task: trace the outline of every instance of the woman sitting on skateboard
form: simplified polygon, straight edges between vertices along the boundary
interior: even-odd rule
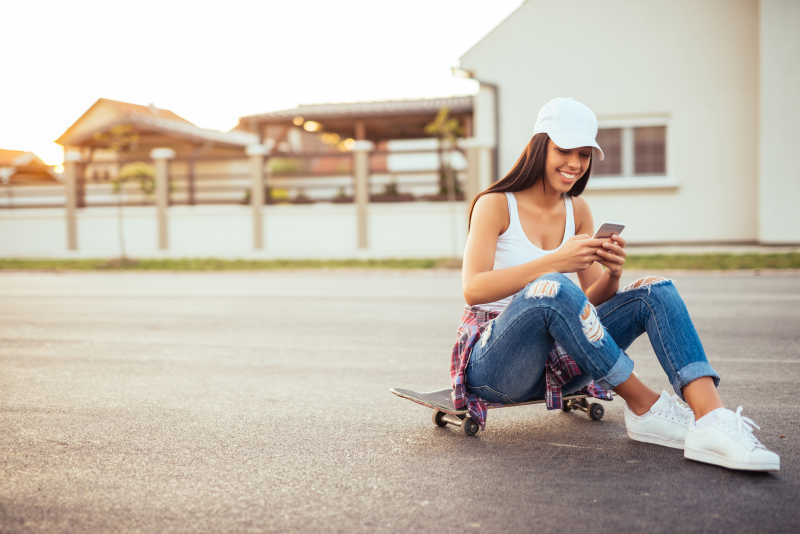
[[[678,291],[670,280],[657,277],[642,278],[619,290],[619,283],[626,257],[625,242],[617,233],[608,238],[593,238],[594,222],[588,204],[580,196],[589,180],[593,158],[605,156],[596,141],[597,120],[590,108],[570,98],[555,98],[540,108],[532,138],[508,175],[477,195],[472,204],[462,272],[463,292],[467,303],[452,358],[451,373],[454,407],[469,410],[471,417],[484,426],[487,403],[511,403],[545,398],[550,408],[561,407],[561,395],[587,388],[589,394],[602,398],[611,389],[625,400],[624,419],[628,435],[635,440],[684,449],[684,457],[734,469],[779,470],[779,456],[765,448],[753,434],[753,421],[724,407],[716,389],[720,378],[707,360],[702,344]],[[642,383],[633,372],[633,361],[623,352],[645,330],[676,394],[657,393]],[[580,287],[562,273],[577,273]]]

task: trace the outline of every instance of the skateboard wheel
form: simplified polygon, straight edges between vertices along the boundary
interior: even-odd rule
[[[435,425],[439,427],[443,427],[447,425],[447,421],[443,420],[444,413],[440,411],[434,411],[432,418],[432,420]]]
[[[572,410],[571,401],[569,400],[563,400],[562,403],[562,410],[565,412],[569,412]]]
[[[603,406],[597,403],[592,403],[590,407],[589,414],[590,418],[597,421],[601,420],[604,414],[604,410]]]
[[[469,417],[466,417],[463,421],[462,425],[465,433],[468,436],[474,436],[479,430],[479,425]]]

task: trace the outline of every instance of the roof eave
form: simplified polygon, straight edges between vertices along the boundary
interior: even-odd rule
[[[108,122],[77,137],[65,139],[65,144],[80,145],[97,133],[122,124],[131,124],[142,127],[146,127],[161,132],[196,141],[206,142],[211,141],[219,144],[233,147],[242,148],[258,141],[256,135],[240,132],[223,132],[200,128],[193,125],[168,119],[145,117],[135,114],[130,114]]]
[[[55,143],[65,146],[67,143],[67,139],[72,130],[95,108],[105,99],[99,97],[90,107],[61,134],[55,141]]]
[[[457,96],[422,99],[396,100],[361,102],[318,104],[306,104],[291,108],[265,113],[244,116],[239,119],[239,125],[249,122],[280,121],[289,120],[299,115],[307,119],[332,119],[366,117],[375,118],[429,113],[435,110],[422,108],[416,109],[411,108],[407,109],[392,109],[387,107],[394,103],[398,104],[418,102],[453,101],[460,99],[470,99],[468,104],[464,108],[451,110],[456,113],[471,111],[471,95],[457,95]],[[354,109],[359,105],[365,107],[372,105],[376,109]],[[380,106],[386,106],[388,109],[380,109]]]

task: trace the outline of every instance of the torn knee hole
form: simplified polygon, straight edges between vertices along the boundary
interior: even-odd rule
[[[604,329],[598,318],[595,307],[587,300],[580,314],[580,318],[582,329],[585,335],[590,342],[595,343],[599,342],[604,337]]]
[[[625,286],[620,292],[624,292],[643,287],[648,287],[653,285],[657,283],[669,281],[670,280],[662,277],[654,276],[648,276],[643,278],[638,279]]]
[[[560,283],[553,280],[538,280],[531,284],[526,291],[525,297],[528,298],[555,297],[559,291]]]

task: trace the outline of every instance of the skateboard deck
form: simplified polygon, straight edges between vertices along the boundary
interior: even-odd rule
[[[417,392],[413,390],[401,388],[391,388],[390,392],[397,396],[427,407],[433,409],[433,423],[441,427],[449,425],[461,427],[467,435],[475,435],[479,429],[477,423],[473,421],[466,410],[456,410],[452,403],[450,388],[428,392]],[[592,420],[601,420],[604,414],[604,408],[598,403],[589,403],[586,394],[575,394],[563,396],[563,411],[581,410],[587,413]],[[524,402],[507,404],[487,404],[488,409],[504,408],[527,405],[545,403],[545,399],[539,399]]]

